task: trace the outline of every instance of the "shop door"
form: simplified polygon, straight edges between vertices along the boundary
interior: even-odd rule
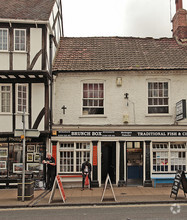
[[[127,185],[142,185],[143,183],[143,142],[127,142],[127,179]]]
[[[104,183],[106,179],[107,174],[109,174],[110,178],[112,183],[116,183],[116,143],[114,142],[102,142],[101,149],[101,173],[102,183]]]

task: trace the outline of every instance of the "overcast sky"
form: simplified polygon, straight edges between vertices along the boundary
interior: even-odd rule
[[[176,11],[175,0],[62,0],[63,7],[63,11],[64,33],[65,37],[76,37],[99,36],[117,36],[150,37],[158,38],[163,37],[172,37],[172,33],[171,31],[172,27],[171,20]],[[183,8],[187,10],[187,0],[183,0]]]

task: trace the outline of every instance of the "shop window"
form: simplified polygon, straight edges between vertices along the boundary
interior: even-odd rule
[[[185,152],[186,145],[184,144],[176,143],[172,143],[170,144],[171,152],[171,171],[184,170],[186,170],[186,150]]]
[[[8,144],[6,144],[0,143],[0,177],[6,177],[7,175],[7,170],[8,154]]]
[[[86,160],[90,160],[90,144],[88,143],[61,143],[60,148],[60,172],[66,173],[71,172],[81,172],[81,167],[82,163]]]
[[[0,51],[7,51],[8,49],[8,29],[4,29],[0,28]]]
[[[104,84],[102,83],[83,83],[83,101],[82,106],[83,104],[83,110],[82,108],[83,115],[99,115],[104,114]]]
[[[87,160],[90,160],[90,144],[86,143],[76,143],[76,172],[81,172],[81,167],[83,162]]]
[[[26,51],[26,30],[22,29],[15,29],[14,32],[14,50],[17,51]]]
[[[153,172],[164,172],[171,171],[175,172],[178,170],[182,170],[186,171],[186,144],[184,143],[170,143],[170,148],[168,147],[169,145],[168,143],[153,143]],[[170,163],[170,167],[169,165]]]
[[[21,143],[9,143],[9,147],[8,144],[1,144],[0,142],[0,177],[2,177],[17,178],[17,174],[21,173],[23,169],[23,144]],[[41,163],[44,158],[45,150],[45,149],[44,145],[40,144],[27,144],[26,146],[26,150],[25,159],[26,165],[25,169],[33,172],[36,173],[38,178],[42,179],[43,177],[43,164]]]
[[[11,86],[9,85],[0,85],[0,113],[10,113],[11,111]]]
[[[22,172],[23,168],[23,148],[22,143],[16,143],[14,144],[9,144],[9,163],[8,176],[12,176],[17,175],[17,174]]]
[[[168,171],[168,152],[164,151],[156,151],[158,152],[153,152],[153,171],[156,172],[164,171]]]
[[[169,113],[169,103],[168,86],[168,82],[148,82],[148,114],[165,114]]]

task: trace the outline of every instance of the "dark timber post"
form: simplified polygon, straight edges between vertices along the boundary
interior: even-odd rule
[[[147,187],[152,187],[151,175],[150,164],[151,164],[150,161],[150,145],[151,141],[145,141],[145,146],[146,144],[145,149],[146,153],[145,160],[145,177],[144,186]]]
[[[118,186],[120,187],[126,185],[124,178],[124,165],[125,167],[124,162],[124,141],[120,141],[120,153],[119,151],[120,156],[119,161],[120,159],[119,166],[119,177]]]
[[[98,141],[94,141],[92,142],[93,144],[93,164],[92,162],[93,168],[93,172],[92,170],[93,174],[92,187],[99,187],[98,178],[98,173],[97,168],[98,170],[98,163],[97,165],[98,161],[98,145],[97,147]]]

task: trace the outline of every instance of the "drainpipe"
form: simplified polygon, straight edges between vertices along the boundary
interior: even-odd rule
[[[49,45],[50,43],[49,54],[49,63],[50,61],[49,68],[49,72],[51,77],[50,86],[50,135],[52,132],[53,116],[52,105],[53,101],[52,97],[53,93],[53,83],[52,68],[52,54],[53,46],[52,48],[53,40],[53,35],[50,35],[49,38],[49,42],[50,40]]]

